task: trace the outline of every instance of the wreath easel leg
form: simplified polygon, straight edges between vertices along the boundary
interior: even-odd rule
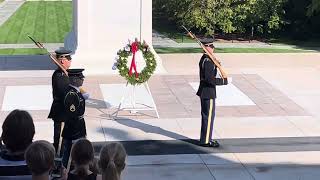
[[[126,92],[125,90],[124,93],[121,98],[120,102],[116,111],[116,113],[115,111],[112,115],[116,114],[115,115],[114,117],[117,118],[118,116],[118,114],[121,108],[122,103],[123,104],[125,98],[125,94]],[[129,82],[127,81],[125,88],[125,89],[129,88],[128,87]]]

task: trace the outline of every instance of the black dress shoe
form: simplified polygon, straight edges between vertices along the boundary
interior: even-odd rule
[[[210,147],[217,148],[221,145],[217,142],[219,141],[214,140],[212,141],[208,142],[210,143],[205,144],[201,144],[201,146],[206,147]]]
[[[212,147],[218,148],[220,145],[217,140],[212,140],[210,141],[213,146]]]

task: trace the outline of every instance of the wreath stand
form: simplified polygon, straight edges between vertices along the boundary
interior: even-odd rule
[[[138,112],[139,111],[155,111],[156,113],[157,118],[159,119],[159,114],[155,103],[153,99],[152,94],[148,85],[148,82],[144,82],[143,84],[151,98],[152,104],[153,107],[150,106],[145,104],[139,103],[136,102],[136,96],[135,98],[136,91],[136,87],[137,85],[130,85],[127,81],[125,88],[125,90],[122,97],[117,109],[112,115],[113,117],[117,118],[118,116],[119,111],[130,111],[130,113],[134,114]],[[129,94],[129,98],[131,102],[132,107],[128,108],[122,108],[124,101],[127,97],[128,93]],[[136,107],[137,104],[144,106],[145,107]],[[132,87],[131,93],[130,90],[130,86]],[[144,114],[143,112],[142,114]]]

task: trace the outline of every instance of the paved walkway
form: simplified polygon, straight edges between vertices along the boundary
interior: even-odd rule
[[[228,43],[214,42],[215,47],[218,48],[268,48],[287,49],[299,49],[299,47],[292,45],[273,45],[265,43]],[[153,40],[153,44],[155,48],[164,48],[168,47],[177,48],[199,48],[199,45],[196,43],[177,43],[175,42],[173,43],[166,41]]]
[[[10,18],[14,13],[25,1],[21,0],[16,0],[18,1],[5,1],[0,4],[0,26]]]
[[[238,95],[233,96],[233,91],[218,92],[220,97],[225,93],[232,97],[234,105],[217,105],[217,116],[215,120],[214,135],[223,145],[218,150],[196,146],[200,127],[199,102],[192,84],[198,81],[198,72],[197,65],[200,54],[183,54],[161,55],[164,67],[168,70],[168,75],[157,75],[151,78],[149,85],[160,115],[160,119],[154,118],[155,114],[152,110],[144,113],[132,114],[126,111],[120,113],[120,117],[116,121],[110,116],[115,110],[111,97],[118,97],[124,89],[112,90],[116,85],[126,83],[120,76],[87,76],[84,87],[91,93],[91,98],[87,103],[86,118],[88,137],[98,149],[107,141],[122,141],[128,153],[127,166],[123,175],[123,180],[140,179],[151,179],[160,180],[164,179],[239,180],[284,180],[313,180],[319,178],[320,158],[320,113],[318,108],[320,100],[320,72],[319,53],[307,54],[217,54],[226,70],[232,78],[232,85],[246,95],[255,104],[251,105],[243,105],[235,103],[240,99]],[[34,118],[36,127],[36,139],[44,139],[52,141],[53,126],[52,121],[46,119],[50,102],[50,77],[54,68],[50,62],[40,58],[30,57],[34,61],[29,63],[23,58],[12,63],[8,58],[3,63],[7,65],[0,72],[0,122],[4,119],[12,107],[27,107]]]

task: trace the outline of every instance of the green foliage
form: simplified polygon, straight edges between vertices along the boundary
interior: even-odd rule
[[[241,1],[240,3],[236,3],[233,8],[235,12],[234,21],[236,25],[238,32],[245,33],[247,29],[251,30],[256,30],[256,32],[263,33],[270,33],[273,31],[280,29],[282,24],[284,24],[283,17],[284,14],[283,7],[285,0],[271,0],[267,1],[263,0],[249,0],[245,1]]]
[[[315,13],[320,12],[320,1],[318,0],[312,0],[311,4],[308,6],[308,10],[307,14],[309,17],[314,15]]]
[[[0,55],[43,55],[48,53],[43,49],[35,48],[20,48],[16,49],[10,48],[6,48],[8,49],[0,49]]]
[[[310,39],[311,40],[315,38],[320,37],[320,10],[319,12],[315,11],[311,14],[310,15],[310,10],[311,4],[314,4],[314,1],[310,0],[288,0],[284,8],[285,12],[286,12],[285,17],[285,21],[287,22],[286,26],[283,30],[283,35],[287,35],[290,34],[294,39],[299,40],[303,40],[305,41]]]
[[[217,0],[154,0],[154,9],[160,9],[164,11],[166,15],[168,20],[172,20],[176,21],[178,25],[183,25],[205,32],[205,34],[210,35],[214,34],[215,29],[221,27],[224,32],[233,32],[234,28],[230,19],[233,14],[231,9],[229,7],[231,0],[223,0],[225,1]]]
[[[154,0],[154,9],[158,9],[160,11],[164,11],[168,20],[174,21],[179,25],[184,25],[192,29],[194,29],[207,35],[213,35],[216,31],[224,33],[247,33],[254,29],[258,30],[262,33],[271,33],[272,31],[280,29],[284,23],[283,18],[284,11],[283,10],[283,5],[286,0],[245,0],[247,1],[239,0]]]

